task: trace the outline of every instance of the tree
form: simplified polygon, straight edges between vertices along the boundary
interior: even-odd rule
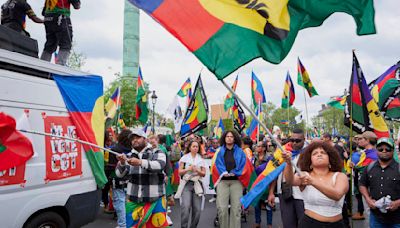
[[[349,135],[349,133],[350,129],[343,125],[344,114],[343,110],[337,109],[332,107],[328,107],[328,108],[324,110],[318,115],[312,118],[312,122],[314,127],[317,127],[317,129],[322,130],[327,133],[333,133],[333,129],[335,129],[336,133],[340,135]],[[353,135],[357,134],[355,133],[355,131]]]
[[[105,98],[105,104],[112,94],[119,85],[121,88],[121,108],[118,112],[121,114],[126,126],[135,126],[140,125],[139,121],[135,119],[136,112],[135,110],[136,90],[137,80],[131,77],[123,77],[119,72],[114,75],[118,78],[111,82],[109,86],[106,89],[104,94]],[[149,94],[148,86],[145,82],[145,89]]]
[[[82,53],[76,51],[75,48],[75,43],[73,43],[70,55],[67,61],[67,66],[73,69],[77,70],[81,70],[81,69],[84,65],[86,60],[86,56]]]

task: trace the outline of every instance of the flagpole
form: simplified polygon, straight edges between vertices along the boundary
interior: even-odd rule
[[[289,111],[290,105],[289,104],[290,100],[290,96],[289,99],[287,110],[287,122],[288,120],[287,125],[287,135],[289,135],[289,126],[290,122],[289,117]]]
[[[222,78],[221,81],[220,79],[221,83],[233,94],[242,105],[252,116],[261,126],[262,127],[264,128],[271,139],[273,141],[274,141],[277,146],[282,152],[285,151],[280,143],[274,138],[272,134],[269,130],[265,125],[265,124],[261,122],[257,116],[242,100],[225,82]],[[297,166],[292,160],[291,162],[293,166],[297,173],[301,173],[300,169]]]
[[[352,146],[353,142],[353,110],[351,102],[352,102],[352,94],[353,96],[352,90],[350,90],[351,87],[349,89],[349,93],[348,97],[350,98],[348,101],[346,97],[346,100],[347,104],[350,104],[350,131],[349,135],[350,145],[349,144],[350,150],[350,156],[349,158],[351,163],[351,160],[353,152]],[[351,199],[349,203],[350,211],[352,214],[352,204],[353,184],[353,168],[351,168],[350,177],[350,184],[349,188]],[[352,219],[351,226],[352,227],[354,227],[354,224]],[[351,82],[353,82],[353,75],[351,75]],[[354,56],[355,49],[352,50]],[[349,85],[352,86],[351,84]]]
[[[119,93],[119,97],[117,99],[117,104],[116,102],[117,108],[116,113],[117,117],[115,126],[116,128],[116,134],[118,135],[119,133],[118,128],[119,118],[120,114],[119,116],[120,112],[119,114],[120,110],[119,105],[119,100],[122,99],[121,92],[121,86],[119,86],[118,89]]]
[[[26,133],[34,134],[39,135],[52,137],[64,139],[74,141],[83,144],[100,149],[106,151],[115,155],[122,155],[119,153],[111,150],[97,145],[89,142],[74,138],[67,137],[65,136],[60,136],[48,133],[29,130],[19,129],[18,131]]]
[[[257,142],[259,142],[260,136],[260,122],[262,121],[258,121],[257,132]],[[260,118],[261,105],[261,101],[259,101],[258,104],[258,118]]]
[[[306,124],[305,125],[306,139],[308,138],[308,133],[307,129],[308,121],[308,112],[307,103],[306,99],[307,101],[305,90],[306,90],[303,86],[303,91],[305,104],[306,114],[306,122],[305,120]]]

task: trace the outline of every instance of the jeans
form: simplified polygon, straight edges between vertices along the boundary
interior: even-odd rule
[[[182,193],[181,198],[181,227],[184,228],[196,228],[199,222],[201,214],[201,205],[202,197],[199,196],[195,194],[194,188],[194,184],[192,181],[188,181],[185,186]],[[191,224],[189,227],[189,222],[190,212],[192,213],[191,218]]]
[[[126,226],[126,215],[125,208],[126,194],[124,190],[125,189],[113,188],[112,189],[112,193],[113,205],[117,215],[117,221],[118,227],[123,228],[127,227]]]
[[[369,225],[370,223],[370,228],[400,228],[400,224],[390,224],[382,223],[377,219],[373,213],[372,211],[370,214]]]
[[[262,214],[261,206],[261,202],[259,202],[255,208],[255,223],[257,224],[261,224],[261,212]],[[272,220],[273,214],[272,209],[268,209],[267,207],[266,213],[266,217],[267,225],[272,225]]]
[[[220,226],[220,228],[241,228],[241,204],[240,199],[243,194],[243,187],[242,183],[238,180],[221,180],[217,187],[217,201],[216,199],[217,206],[217,210]],[[229,202],[231,206],[230,209],[230,215],[229,212],[229,207],[228,209]]]

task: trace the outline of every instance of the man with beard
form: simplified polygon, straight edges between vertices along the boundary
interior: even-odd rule
[[[277,192],[278,192],[279,199],[281,211],[281,215],[284,228],[294,228],[298,227],[298,223],[300,219],[304,216],[304,204],[300,189],[298,186],[292,186],[286,183],[282,173],[278,178]],[[292,159],[294,164],[296,165],[302,151],[305,143],[305,139],[303,130],[299,129],[294,129],[291,137],[289,141],[292,145],[293,150],[292,153]],[[293,167],[293,172],[295,172],[294,169]]]
[[[166,202],[165,195],[164,168],[166,164],[166,154],[159,149],[153,149],[146,141],[147,135],[141,130],[134,130],[130,136],[133,150],[132,149],[132,154],[129,158],[124,154],[116,156],[119,162],[116,168],[116,174],[119,178],[128,175],[127,197],[126,212],[128,214],[132,214],[132,216],[127,216],[127,227],[137,226],[139,227],[146,226],[147,223],[157,227],[164,227],[168,226],[166,219],[166,210],[165,206]],[[142,219],[137,216],[137,212],[143,210],[146,216]],[[157,215],[157,219],[152,218]]]
[[[371,228],[384,227],[400,227],[400,212],[399,208],[400,204],[400,171],[399,164],[393,159],[394,149],[394,141],[390,138],[380,138],[377,143],[378,160],[369,165],[362,175],[359,183],[361,192],[371,210],[369,223]],[[376,202],[383,198],[385,198],[383,203]]]

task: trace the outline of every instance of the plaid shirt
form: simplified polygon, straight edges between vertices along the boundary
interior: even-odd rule
[[[132,158],[132,157],[136,158],[141,159],[142,163],[141,166],[132,166],[128,164],[124,165],[118,164],[116,168],[116,174],[119,178],[128,175],[128,183],[127,190],[128,200],[138,203],[154,202],[161,197],[165,195],[165,190],[164,175],[163,170],[166,164],[166,157],[165,153],[158,149],[153,150],[151,147],[147,146],[140,152],[133,151],[129,157]]]

